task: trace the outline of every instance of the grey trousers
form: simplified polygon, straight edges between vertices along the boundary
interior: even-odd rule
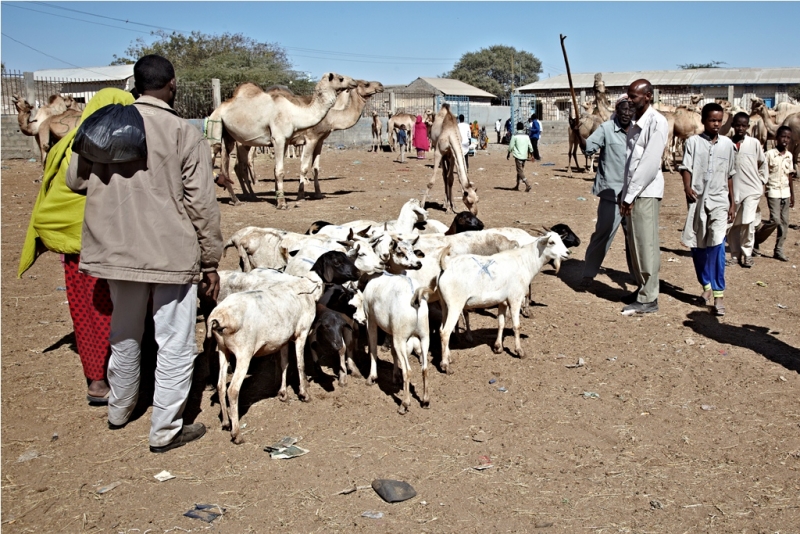
[[[596,227],[586,251],[583,272],[583,278],[592,278],[596,277],[611,245],[622,220],[617,203],[600,197],[597,212],[597,218]],[[632,272],[629,249],[626,241],[625,249],[628,268]],[[625,231],[625,224],[622,229]]]
[[[649,303],[658,299],[659,289],[660,253],[659,230],[660,198],[639,198],[634,202],[632,213],[626,221],[628,231],[627,242],[630,250],[632,273],[639,286],[637,301],[641,303]]]
[[[188,399],[196,353],[195,335],[197,284],[157,284],[112,280],[108,280],[113,306],[110,336],[111,353],[107,376],[111,391],[108,406],[108,421],[119,426],[127,422],[137,402],[140,382],[141,342],[148,301],[152,293],[155,338],[158,348],[153,405],[149,442],[151,446],[164,446],[171,442],[183,426],[182,414]]]
[[[770,215],[770,220],[764,223],[756,230],[755,237],[755,246],[757,247],[767,239],[777,228],[777,237],[774,252],[782,255],[789,224],[790,198],[767,198]]]

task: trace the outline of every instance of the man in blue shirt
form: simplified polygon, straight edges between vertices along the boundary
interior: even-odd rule
[[[588,288],[592,281],[598,272],[622,220],[617,204],[624,182],[624,174],[626,159],[626,146],[627,132],[634,114],[634,108],[625,94],[617,100],[613,117],[603,123],[585,141],[579,136],[582,151],[590,156],[600,151],[599,165],[592,191],[599,199],[596,227],[586,251],[581,288]],[[630,266],[630,259],[626,245],[626,259]]]
[[[541,125],[537,118],[535,113],[530,116],[531,123],[529,133],[529,135],[533,149],[533,156],[536,161],[542,160],[541,159],[538,148],[538,144],[541,134]]]

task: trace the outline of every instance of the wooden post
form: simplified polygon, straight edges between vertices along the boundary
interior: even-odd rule
[[[211,82],[212,88],[212,98],[213,108],[216,110],[221,104],[221,97],[220,80],[216,78],[212,78]]]
[[[564,43],[566,36],[562,34],[560,38],[562,50],[564,56],[568,79],[572,100],[576,120],[580,118],[574,87],[572,80],[571,75],[566,49]]]

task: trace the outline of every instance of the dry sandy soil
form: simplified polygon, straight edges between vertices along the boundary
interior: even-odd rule
[[[379,385],[370,388],[358,377],[340,388],[329,368],[311,383],[312,402],[278,402],[273,356],[253,363],[240,403],[246,443],[237,447],[221,429],[216,393],[204,390],[190,402],[186,418],[204,422],[210,432],[201,440],[161,456],[148,452],[149,408],[145,405],[125,430],[108,431],[105,408],[88,406],[57,254],[46,254],[20,279],[15,279],[19,253],[38,184],[40,165],[25,161],[2,160],[2,528],[4,532],[191,532],[211,529],[223,532],[603,532],[670,533],[699,532],[800,533],[800,330],[800,281],[795,264],[760,257],[750,271],[735,266],[728,269],[727,316],[719,321],[695,303],[699,290],[688,251],[678,242],[686,208],[678,175],[668,175],[661,215],[662,258],[660,312],[644,317],[622,317],[618,299],[631,289],[619,236],[591,290],[578,291],[584,253],[593,229],[596,205],[588,173],[568,179],[564,171],[566,145],[542,146],[543,165],[528,163],[533,192],[514,192],[514,166],[494,144],[471,160],[471,176],[480,190],[480,217],[487,225],[532,228],[566,221],[584,241],[558,275],[549,266],[536,278],[531,318],[522,320],[524,360],[514,357],[512,332],[506,331],[505,354],[493,355],[494,309],[474,316],[475,342],[454,338],[455,374],[447,376],[438,371],[439,350],[433,342],[432,405],[422,410],[416,397],[407,416],[398,415],[389,352],[380,352]],[[280,212],[275,209],[271,182],[259,182],[259,201],[234,208],[220,191],[224,236],[248,224],[304,232],[313,220],[393,219],[404,202],[418,196],[432,172],[431,160],[396,163],[392,154],[350,149],[325,151],[322,188],[329,196]],[[419,495],[400,504],[386,504],[367,486],[376,478],[405,479]],[[298,436],[309,454],[291,460],[272,460],[263,448],[284,436]],[[182,515],[196,504],[218,504],[225,513],[210,525]],[[791,229],[786,254],[800,262],[799,232]],[[288,161],[290,200],[297,188],[298,160]],[[262,156],[257,159],[258,176],[271,178],[272,161]],[[165,469],[177,478],[160,483],[152,476]],[[451,217],[432,206],[430,216],[448,223]],[[100,496],[95,490],[116,481],[122,484]],[[362,517],[363,511],[383,512],[381,520]],[[420,384],[419,366],[412,364],[412,382]],[[236,268],[236,259],[228,255],[222,268]],[[486,455],[494,467],[476,471]],[[441,203],[442,187],[437,183],[433,196]],[[570,368],[581,357],[586,365]],[[198,322],[198,342],[205,332]],[[338,494],[357,485],[357,492]]]

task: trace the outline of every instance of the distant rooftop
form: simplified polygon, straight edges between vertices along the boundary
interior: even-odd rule
[[[655,86],[708,86],[723,85],[800,84],[800,67],[788,67],[784,68],[720,68],[652,71],[602,72],[603,81],[607,87],[619,87],[626,86],[637,79],[644,78],[648,80]],[[530,92],[538,90],[557,90],[569,88],[567,74],[562,74],[517,88],[521,92]],[[585,89],[593,87],[595,73],[578,73],[572,75],[574,88]]]
[[[496,98],[496,95],[490,93],[466,83],[458,80],[445,78],[419,77],[421,79],[446,95],[472,96],[477,97]]]
[[[125,80],[133,76],[133,64],[128,65],[123,65],[61,69],[53,69],[39,70],[34,72],[34,79],[39,80],[50,79],[84,81],[110,81]]]

